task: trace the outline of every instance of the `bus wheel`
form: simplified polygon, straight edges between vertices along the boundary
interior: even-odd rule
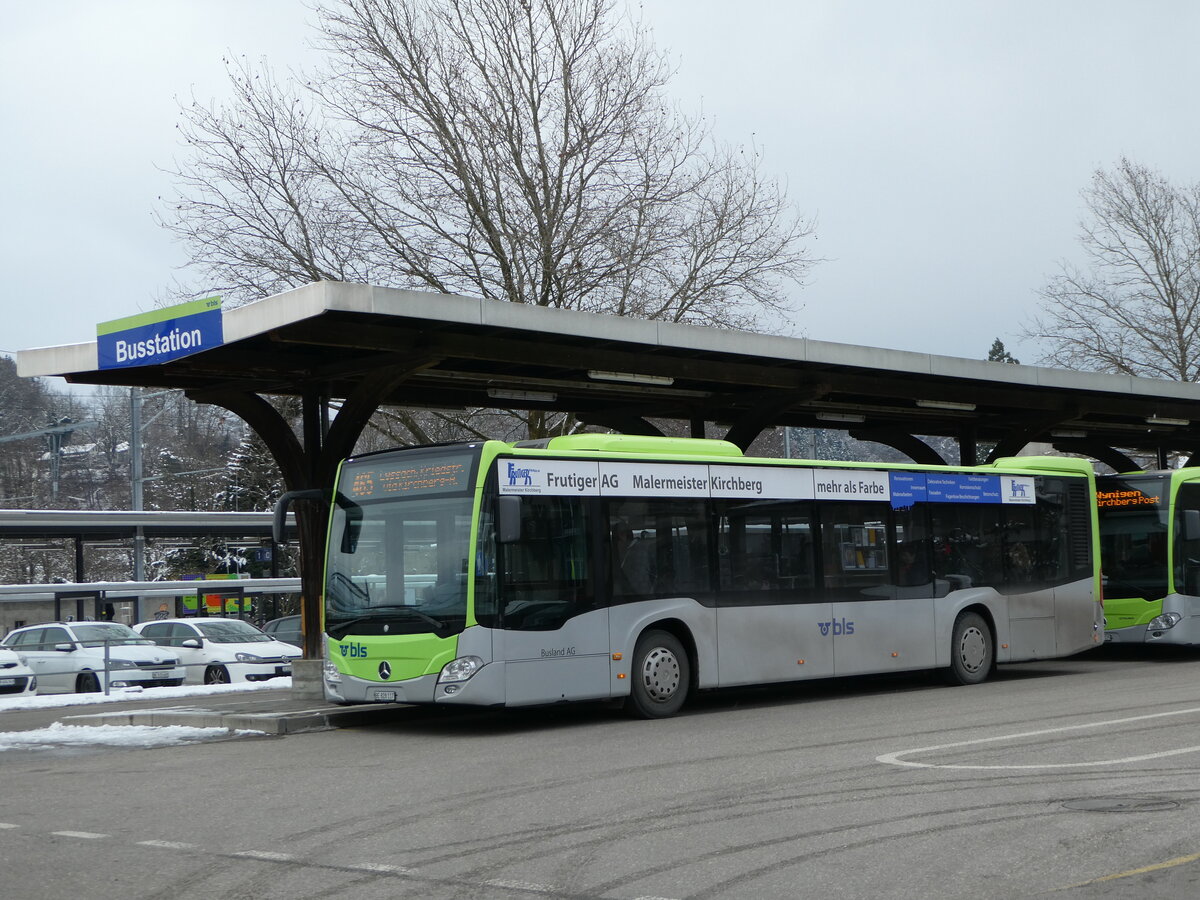
[[[957,618],[953,628],[950,666],[948,672],[948,678],[951,684],[968,685],[981,683],[988,677],[994,665],[995,659],[992,635],[986,622],[979,614],[972,612],[963,612]]]
[[[632,681],[630,696],[626,702],[626,711],[640,718],[656,718],[672,716],[677,713],[686,701],[690,685],[690,662],[682,644],[675,636],[665,631],[651,630],[639,636],[634,652],[631,675]]]
[[[92,693],[99,692],[101,688],[99,680],[95,673],[89,672],[83,672],[78,675],[76,681],[75,689],[77,693]]]
[[[223,684],[227,684],[231,682],[230,674],[226,666],[209,666],[205,671],[203,678],[203,683],[207,685]]]

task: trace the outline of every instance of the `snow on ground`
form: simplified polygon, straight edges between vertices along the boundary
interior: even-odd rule
[[[164,726],[75,726],[57,722],[46,728],[17,732],[0,732],[0,752],[17,749],[32,750],[85,746],[130,747],[145,748],[175,746],[234,736],[262,734],[251,730],[232,730],[218,727]]]
[[[0,752],[17,749],[34,750],[87,746],[128,747],[164,747],[259,733],[247,730],[232,731],[221,727],[157,726],[77,726],[57,722],[48,727],[29,731],[0,732]],[[45,695],[15,698],[0,698],[0,727],[5,711],[71,707],[117,702],[134,699],[161,700],[167,703],[183,698],[288,688],[292,686],[291,677],[282,677],[263,682],[206,686],[202,685],[145,689],[137,688],[114,690],[108,695],[102,693]]]
[[[240,692],[292,688],[292,677],[278,677],[267,681],[209,686],[199,685],[169,687],[113,689],[109,695],[101,693],[38,695],[30,697],[0,697],[0,715],[9,710],[41,709],[134,700],[173,700],[187,697],[221,695]],[[0,717],[0,726],[4,721]]]

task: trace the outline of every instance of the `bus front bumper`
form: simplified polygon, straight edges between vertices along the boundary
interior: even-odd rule
[[[502,705],[505,700],[503,664],[494,663],[482,666],[468,681],[440,683],[438,674],[431,674],[412,679],[388,683],[368,680],[340,673],[336,681],[327,672],[323,679],[325,698],[330,701],[340,703],[367,703],[390,702],[421,705],[442,704],[473,706]]]

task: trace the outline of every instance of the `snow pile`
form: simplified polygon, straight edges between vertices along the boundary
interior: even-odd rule
[[[234,731],[219,727],[163,726],[75,726],[57,722],[48,727],[32,731],[12,732],[0,732],[0,752],[17,749],[40,750],[54,748],[88,746],[129,747],[145,748],[175,746],[234,736],[262,734],[251,730]]]
[[[4,697],[0,696],[0,714],[10,710],[41,709],[107,703],[140,699],[151,700],[170,700],[187,697],[221,695],[232,693],[292,688],[292,678],[284,676],[263,682],[256,682],[208,686],[200,685],[169,687],[115,689],[108,695],[101,693],[69,694]]]

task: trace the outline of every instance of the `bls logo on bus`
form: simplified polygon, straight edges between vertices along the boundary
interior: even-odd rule
[[[840,620],[834,620],[830,622],[819,622],[818,626],[822,636],[828,636],[831,632],[834,636],[849,635],[854,634],[854,623],[843,618]]]
[[[356,643],[340,644],[341,653],[343,657],[358,658],[366,658],[368,655],[368,650],[366,644]]]

